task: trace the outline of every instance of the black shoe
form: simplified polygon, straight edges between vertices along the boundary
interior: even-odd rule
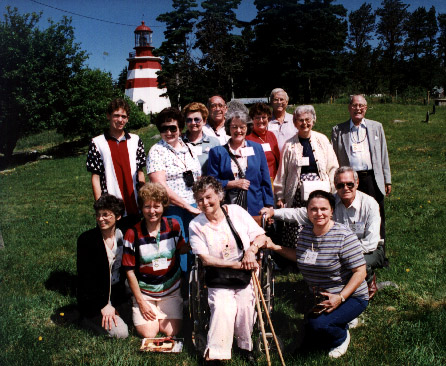
[[[244,349],[239,349],[239,353],[241,358],[250,365],[255,366],[257,365],[257,362],[253,351],[249,351]]]

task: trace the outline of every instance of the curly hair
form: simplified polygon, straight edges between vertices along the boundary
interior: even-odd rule
[[[125,209],[123,200],[118,198],[111,194],[105,193],[100,196],[97,201],[94,202],[93,207],[96,213],[101,210],[108,210],[112,212],[116,217],[124,215]]]
[[[178,129],[179,127],[180,133],[184,128],[185,124],[183,116],[181,112],[177,109],[172,107],[167,107],[169,108],[165,108],[157,115],[156,120],[156,126],[159,130],[162,124],[166,122],[177,121]]]
[[[107,115],[111,115],[116,111],[122,108],[126,112],[128,117],[130,114],[130,107],[126,100],[122,98],[114,98],[109,104],[106,111]]]
[[[251,107],[249,111],[249,115],[253,120],[256,115],[260,115],[265,114],[269,117],[272,115],[270,107],[264,103],[257,103],[252,106]]]
[[[194,199],[197,200],[199,194],[204,193],[207,189],[212,188],[217,195],[219,196],[221,202],[223,200],[225,195],[224,190],[220,182],[215,178],[211,176],[203,176],[195,182],[192,188]]]
[[[187,104],[183,109],[183,115],[185,119],[189,113],[200,112],[203,119],[203,121],[206,121],[209,115],[209,112],[205,105],[201,103],[195,102],[194,102]]]
[[[139,190],[138,195],[138,205],[141,210],[145,202],[152,201],[161,203],[165,210],[169,206],[170,200],[166,188],[162,184],[158,183],[153,183],[149,182],[144,184]]]

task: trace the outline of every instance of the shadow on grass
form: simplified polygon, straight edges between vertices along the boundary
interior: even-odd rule
[[[89,142],[88,138],[65,142],[50,148],[40,151],[32,150],[34,151],[19,152],[15,153],[10,157],[4,156],[0,156],[0,170],[12,169],[18,166],[24,165],[24,164],[42,159],[59,159],[85,154],[85,149]]]
[[[76,297],[77,281],[77,276],[73,274],[66,271],[61,271],[57,270],[50,273],[50,275],[44,284],[46,289],[49,290],[58,292],[64,296]]]

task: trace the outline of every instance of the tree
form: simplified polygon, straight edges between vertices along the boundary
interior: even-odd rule
[[[264,0],[255,0],[255,4],[258,10],[257,18],[254,20],[256,39],[253,45],[253,53],[257,64],[256,73],[264,78],[264,85],[270,90],[275,87],[283,87],[293,99],[309,102],[314,99],[322,100],[331,94],[337,92],[343,83],[345,70],[341,67],[342,54],[347,34],[346,11],[342,5],[334,5],[332,0],[307,0],[301,3],[295,0],[282,0],[278,1]]]
[[[373,39],[375,27],[375,15],[370,4],[364,2],[358,10],[350,12],[348,17],[349,21],[349,33],[347,46],[351,50],[347,58],[349,73],[350,93],[371,93],[376,87],[376,80],[372,64],[374,57],[369,41]]]
[[[62,21],[57,23],[50,21],[48,28],[41,30],[36,27],[42,15],[34,13],[21,15],[16,8],[7,7],[4,16],[4,21],[0,22],[0,88],[1,92],[0,107],[0,152],[7,156],[11,156],[18,139],[26,133],[34,132],[44,128],[52,128],[56,126],[59,118],[67,109],[70,103],[70,80],[80,71],[87,56],[74,41],[74,33],[70,19],[64,17]]]
[[[241,47],[241,36],[232,34],[233,29],[239,25],[234,11],[242,0],[207,0],[200,3],[205,11],[201,13],[201,20],[197,25],[196,42],[194,47],[199,49],[202,53],[200,64],[205,71],[208,86],[210,94],[220,94],[228,99],[232,91],[232,82],[236,80],[235,75],[241,71],[242,65],[240,57]]]
[[[440,34],[439,33],[438,41],[437,52],[441,67],[439,71],[441,78],[440,82],[444,89],[446,89],[446,13],[442,14],[439,14],[437,19],[438,19],[439,30]]]
[[[387,87],[389,92],[393,94],[398,86],[403,83],[402,69],[404,70],[401,53],[402,43],[406,34],[404,25],[408,15],[407,9],[409,5],[405,4],[400,0],[383,0],[381,4],[382,7],[377,9],[376,13],[380,18],[377,25],[377,32],[382,52],[382,59],[381,66],[383,73],[383,79],[387,81]]]
[[[140,128],[149,124],[149,119],[122,91],[115,86],[111,74],[97,69],[91,69],[85,68],[77,73],[70,81],[70,103],[66,111],[62,114],[58,115],[57,131],[66,137],[71,138],[80,137],[84,139],[91,138],[104,132],[108,127],[109,123],[106,117],[106,110],[109,103],[113,98],[120,97],[126,99],[130,107],[130,116],[127,128],[135,129]]]
[[[125,93],[127,78],[128,72],[128,68],[129,67],[125,66],[118,76],[118,80],[116,82],[115,87],[124,94]]]
[[[431,7],[428,12],[424,7],[419,7],[413,13],[409,14],[404,26],[407,36],[405,40],[403,50],[406,61],[408,64],[406,69],[406,79],[409,84],[429,90],[433,88],[436,82],[438,69],[438,60],[435,54],[436,40],[436,36],[438,29],[435,7]]]
[[[173,0],[172,6],[174,10],[171,12],[162,14],[157,17],[157,21],[166,23],[165,40],[158,49],[154,50],[155,55],[162,57],[162,70],[158,74],[158,83],[160,88],[167,88],[167,93],[173,105],[183,105],[199,95],[203,92],[200,88],[200,83],[196,83],[199,73],[198,66],[191,54],[191,40],[193,33],[194,21],[198,18],[199,14],[198,10],[194,10],[197,6],[196,0]]]

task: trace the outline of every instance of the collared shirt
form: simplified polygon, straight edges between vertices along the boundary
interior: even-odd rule
[[[195,200],[193,196],[192,188],[187,186],[183,177],[183,173],[189,170],[192,171],[195,181],[196,181],[201,174],[201,166],[196,155],[193,154],[185,143],[180,138],[181,149],[178,151],[162,139],[150,149],[147,159],[147,174],[159,171],[164,171],[166,175],[166,185],[175,192],[189,204],[195,203]]]
[[[367,127],[364,118],[358,126],[356,126],[351,119],[350,122],[350,134],[349,132],[351,155],[351,160],[350,158],[351,167],[356,171],[370,170],[373,169],[371,158],[367,133]]]
[[[286,113],[285,114],[284,120],[282,124],[276,119],[273,114],[268,125],[268,130],[274,133],[277,139],[279,150],[281,152],[286,141],[294,136],[298,131],[294,125],[293,118],[292,114]]]
[[[199,161],[202,168],[202,175],[207,175],[207,162],[209,154],[210,149],[216,146],[220,146],[221,145],[219,141],[216,137],[208,136],[203,133],[200,141],[196,142],[190,142],[188,138],[188,132],[182,136],[183,141],[189,144],[193,154],[197,155]]]
[[[230,136],[226,135],[226,133],[224,125],[215,131],[208,122],[204,125],[202,129],[203,133],[207,135],[208,136],[214,137],[218,139],[220,143],[220,145],[225,145],[228,140],[229,140]]]
[[[359,239],[361,248],[364,253],[373,252],[377,248],[380,237],[380,225],[381,221],[378,204],[374,198],[362,192],[357,190],[355,198],[351,205],[347,207],[343,204],[339,196],[335,194],[336,203],[333,217],[334,221],[343,224],[351,229]],[[305,207],[299,208],[286,208],[274,210],[274,218],[287,222],[296,222],[302,225],[306,225],[310,223],[308,218],[307,211]]]

